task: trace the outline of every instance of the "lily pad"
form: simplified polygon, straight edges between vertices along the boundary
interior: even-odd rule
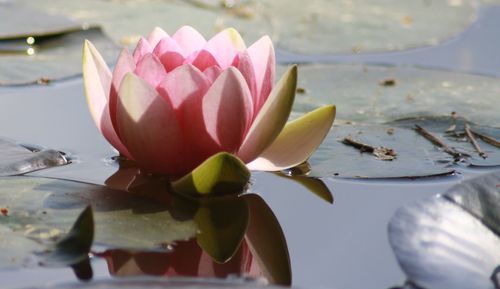
[[[497,216],[500,196],[500,172],[469,180],[450,189],[444,196],[440,195],[405,206],[399,209],[392,218],[389,225],[389,241],[402,268],[408,277],[410,281],[423,288],[431,289],[458,288],[495,288],[491,277],[500,263],[500,235],[498,235],[499,220]]]
[[[209,1],[201,0],[181,1],[177,0],[163,1],[152,0],[146,1],[84,1],[42,0],[36,1],[22,0],[21,3],[50,12],[60,13],[76,21],[100,25],[117,41],[123,44],[135,43],[139,36],[147,34],[155,26],[160,26],[170,33],[185,24],[187,19],[206,36],[212,35],[226,27],[235,26],[250,42],[265,34],[270,34],[278,47],[295,52],[313,54],[366,52],[408,49],[417,46],[433,45],[458,34],[466,28],[473,20],[476,12],[473,1],[415,1],[408,3],[395,0],[362,1],[322,0],[309,1],[306,5],[300,0],[233,1]]]
[[[389,123],[395,126],[413,129],[417,124],[436,136],[447,145],[454,148],[459,152],[464,153],[464,158],[465,162],[473,166],[500,166],[500,148],[493,145],[474,135],[474,131],[500,141],[500,128],[482,126],[468,122],[464,118],[458,117],[454,118],[449,116],[441,117],[429,117],[409,118],[396,121]],[[481,152],[477,151],[474,146],[464,133],[464,129],[466,122],[470,127],[470,131]]]
[[[0,85],[14,85],[33,84],[37,83],[41,84],[45,84],[51,81],[72,77],[81,74],[81,47],[85,39],[89,39],[99,50],[106,61],[111,62],[115,60],[117,53],[117,46],[101,32],[100,28],[91,28],[87,30],[82,30],[51,37],[40,38],[33,47],[29,47],[26,53],[4,54],[0,55]],[[6,41],[0,41],[0,45],[4,45]]]
[[[436,149],[431,143],[419,136],[412,130],[381,125],[343,125],[334,127],[322,144],[309,160],[311,167],[310,176],[318,177],[333,176],[345,178],[410,178],[434,176],[451,174],[454,170],[445,166],[449,162],[447,156]],[[381,146],[395,150],[396,156],[394,160],[383,160],[371,153],[362,151],[341,142],[346,137],[377,147]]]
[[[1,2],[0,5],[0,19],[2,19],[2,25],[0,28],[0,41],[17,39],[24,40],[24,45],[29,45],[26,41],[28,37],[43,37],[66,33],[71,31],[80,30],[82,27],[78,24],[65,17],[60,15],[48,14],[35,10],[10,3]],[[3,42],[0,42],[0,52],[2,47]]]
[[[484,76],[426,69],[411,67],[397,67],[329,64],[320,64],[316,65],[303,65],[299,67],[299,80],[298,86],[300,90],[296,97],[294,111],[302,113],[309,111],[322,105],[334,103],[337,107],[337,120],[362,121],[381,123],[403,118],[436,115],[449,115],[453,111],[472,122],[484,125],[496,126],[500,125],[500,114],[497,109],[500,105],[500,81],[496,78]],[[280,66],[280,73],[287,68]]]
[[[165,245],[177,240],[187,239],[195,235],[198,228],[192,220],[178,221],[171,216],[168,206],[162,203],[150,201],[144,198],[123,191],[119,191],[100,186],[68,181],[40,178],[18,177],[0,178],[0,205],[9,209],[9,215],[0,218],[0,225],[6,226],[14,232],[22,234],[27,237],[42,242],[60,237],[69,229],[82,210],[88,205],[92,205],[94,210],[95,228],[95,244],[103,245],[110,248],[123,248],[147,250],[164,250]]]
[[[33,240],[26,238],[21,232],[17,232],[2,224],[0,224],[0,269],[4,270],[7,269],[13,269],[34,264],[35,260],[32,254],[34,252],[39,252],[45,248],[43,245]],[[6,217],[0,216],[1,219]]]
[[[33,151],[4,138],[0,138],[0,176],[10,176],[23,174],[47,168],[64,165],[68,163],[65,157],[60,152],[53,150],[49,150]]]

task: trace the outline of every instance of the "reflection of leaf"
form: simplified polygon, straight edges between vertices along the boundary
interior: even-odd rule
[[[334,127],[318,150],[313,154],[309,161],[312,167],[310,175],[315,177],[334,176],[346,178],[382,178],[423,177],[450,174],[453,170],[445,167],[440,161],[449,162],[449,157],[436,149],[426,140],[419,136],[412,130],[380,125],[343,125]],[[377,158],[370,153],[363,153],[356,149],[341,142],[348,135],[362,142],[376,147],[380,146],[392,148],[397,154],[397,158],[391,161],[384,161]]]
[[[291,269],[289,255],[286,240],[280,225],[273,212],[260,196],[253,194],[249,194],[243,196],[247,203],[250,211],[250,220],[246,236],[248,242],[251,250],[255,258],[259,259],[259,264],[266,277],[274,284],[291,285]]]
[[[452,288],[458,289],[479,288],[494,288],[490,277],[500,263],[500,243],[498,209],[500,197],[500,172],[465,181],[461,184],[451,188],[444,196],[440,195],[402,207],[393,216],[389,225],[389,239],[398,261],[410,280],[423,288],[431,289]]]
[[[459,117],[454,120],[450,117],[446,117],[430,117],[408,118],[395,121],[390,123],[391,125],[408,128],[414,128],[416,124],[424,128],[440,138],[444,142],[448,145],[456,149],[460,152],[464,152],[471,157],[464,158],[466,162],[474,166],[500,166],[500,149],[492,145],[485,142],[479,138],[475,138],[481,149],[486,154],[485,158],[481,157],[475,149],[473,145],[469,142],[464,134],[465,119]],[[486,134],[496,139],[500,139],[500,128],[487,127],[469,123],[472,130],[481,133]],[[452,124],[454,129],[451,133],[446,133],[447,130]]]
[[[88,259],[88,255],[91,248],[94,236],[94,222],[92,210],[89,205],[79,216],[68,233],[60,240],[55,243],[54,247],[46,257],[46,264],[50,266],[57,266],[76,265]]]
[[[322,199],[329,203],[333,204],[334,200],[333,196],[329,189],[322,180],[316,178],[303,175],[292,175],[288,176],[282,172],[278,172],[274,174],[280,177],[286,178],[295,182],[305,187],[308,191],[313,193]]]
[[[91,28],[91,29],[74,32],[54,37],[45,38],[34,47],[34,55],[0,55],[0,85],[15,85],[39,83],[45,83],[54,80],[66,78],[81,74],[81,47],[85,39],[90,40],[96,46],[107,61],[114,60],[117,52],[117,46],[113,43],[97,28]]]
[[[403,118],[434,115],[448,115],[453,111],[475,123],[496,126],[500,123],[500,114],[497,109],[500,105],[500,83],[498,79],[484,76],[409,67],[396,67],[355,65],[322,64],[299,66],[299,74],[298,87],[304,88],[308,93],[296,95],[294,111],[303,113],[323,105],[335,103],[338,109],[336,120],[363,121],[380,123]],[[396,84],[392,86],[380,86],[379,82],[385,79],[394,79]],[[281,66],[279,70],[284,71],[287,66]]]
[[[239,247],[244,236],[248,225],[249,215],[248,207],[244,199],[237,197],[222,197],[218,198],[210,198],[203,201],[194,216],[194,220],[199,228],[199,232],[197,236],[197,240],[200,247],[212,257],[216,261],[220,263],[226,262],[232,257]]]
[[[153,202],[123,191],[112,190],[105,187],[75,182],[38,178],[18,177],[0,178],[0,204],[9,208],[9,218],[0,218],[0,224],[33,239],[42,241],[59,237],[71,226],[83,208],[91,204],[94,210],[95,228],[95,243],[114,248],[126,248],[148,250],[161,250],[165,244],[192,237],[198,229],[192,220],[178,221],[172,218],[167,205],[159,202]]]
[[[0,176],[19,175],[46,168],[67,164],[67,160],[60,152],[53,150],[45,150],[34,152],[16,144],[6,139],[0,138]]]

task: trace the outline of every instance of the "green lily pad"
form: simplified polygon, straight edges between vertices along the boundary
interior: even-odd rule
[[[236,27],[251,43],[264,34],[270,34],[278,47],[295,52],[313,54],[366,52],[408,49],[417,46],[433,45],[458,34],[470,24],[475,16],[475,8],[472,1],[436,1],[428,2],[416,1],[409,3],[393,0],[365,1],[319,0],[311,1],[306,4],[298,0],[234,1],[208,1],[202,0],[180,1],[100,1],[96,0],[84,1],[43,0],[35,1],[24,0],[19,2],[49,12],[58,12],[76,21],[99,25],[115,40],[123,44],[134,43],[140,35],[147,35],[154,26],[159,26],[172,33],[179,27],[186,24],[186,19],[190,20],[189,24],[197,28],[207,37],[226,27]]]
[[[426,117],[403,119],[389,123],[395,126],[413,129],[417,124],[436,136],[447,145],[465,154],[464,161],[473,166],[485,167],[492,166],[500,166],[500,148],[486,142],[479,137],[473,136],[479,146],[479,148],[483,154],[480,154],[474,147],[464,133],[464,127],[467,122],[472,133],[477,132],[482,135],[486,135],[500,141],[500,128],[482,126],[468,122],[463,118],[453,118],[449,116],[441,117]],[[448,133],[445,132],[454,124],[453,129]]]
[[[484,125],[496,126],[500,125],[500,114],[497,109],[500,105],[500,80],[491,77],[410,67],[395,67],[352,65],[321,64],[299,66],[299,80],[298,86],[303,93],[297,94],[293,111],[302,113],[309,111],[322,105],[334,103],[337,107],[337,120],[360,121],[381,123],[403,118],[436,115],[449,115],[453,111],[472,122]],[[285,70],[285,67],[280,67],[280,73]]]
[[[82,44],[85,39],[89,39],[99,50],[106,61],[111,62],[115,60],[117,53],[117,46],[101,32],[100,28],[89,28],[91,29],[72,32],[52,37],[47,37],[38,39],[36,44],[25,53],[5,54],[0,55],[0,85],[15,85],[32,84],[36,83],[45,84],[51,81],[72,77],[81,74],[81,64]],[[12,44],[11,41],[0,41],[0,45]]]
[[[21,232],[17,232],[2,224],[0,224],[0,270],[10,269],[14,269],[26,266],[30,266],[34,264],[36,259],[33,257],[32,253],[41,251],[46,248],[41,244],[33,240],[26,238]],[[5,217],[0,215],[0,220]]]
[[[11,269],[35,265],[33,264],[37,263],[46,266],[58,267],[73,266],[76,268],[84,268],[83,264],[88,263],[89,259],[88,255],[92,244],[94,227],[91,208],[87,208],[80,215],[68,234],[64,235],[61,239],[55,242],[45,240],[41,242],[27,237],[21,232],[13,230],[7,226],[0,224],[0,247],[1,251],[0,258],[0,269]],[[7,208],[3,208],[2,218],[8,218],[12,217]],[[76,269],[75,272],[80,272]]]
[[[311,169],[310,176],[317,177],[333,176],[344,178],[408,178],[425,177],[451,174],[454,170],[445,166],[451,161],[446,156],[425,139],[419,136],[412,130],[381,125],[342,125],[333,127],[326,139],[310,159]],[[376,147],[380,146],[393,149],[396,155],[394,160],[383,160],[371,153],[362,151],[341,142],[345,137],[350,137],[355,140]]]
[[[61,237],[71,226],[82,210],[88,205],[92,205],[94,210],[95,228],[95,243],[106,247],[148,250],[163,250],[165,245],[177,240],[183,240],[194,236],[198,228],[192,220],[178,221],[171,216],[168,206],[158,202],[149,201],[145,198],[122,191],[113,190],[105,187],[83,183],[50,179],[22,177],[0,178],[0,205],[9,209],[9,215],[0,219],[0,224],[24,236],[41,242]]]
[[[77,24],[66,17],[59,15],[49,14],[10,3],[0,3],[0,19],[2,19],[2,25],[0,28],[0,41],[5,40],[11,40],[15,39],[24,40],[24,45],[27,46],[26,38],[31,37],[41,37],[61,34],[81,29],[81,25]],[[0,53],[2,50],[2,46],[3,42],[0,42]]]
[[[4,138],[0,138],[0,176],[7,176],[23,174],[47,168],[64,165],[68,163],[65,157],[60,152],[53,150],[32,151],[9,140]]]
[[[352,53],[382,51],[402,50],[414,47],[437,44],[444,39],[450,38],[462,32],[474,19],[475,11],[472,1],[414,1],[408,2],[389,0],[340,1],[322,0],[309,1],[306,6],[302,1],[277,0],[268,0],[263,3],[260,11],[272,17],[270,21],[279,47],[295,52],[313,54],[340,53]]]
[[[463,289],[468,288],[498,288],[493,284],[492,276],[500,264],[500,235],[498,235],[499,219],[497,215],[500,197],[500,173],[495,173],[466,181],[452,188],[446,193],[402,207],[393,216],[389,224],[389,240],[398,261],[410,281],[422,288],[432,289],[451,288]]]

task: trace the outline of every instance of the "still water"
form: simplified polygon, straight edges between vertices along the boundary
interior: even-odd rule
[[[462,180],[488,171],[459,168],[460,173],[446,177],[416,180],[388,181],[359,181],[336,179],[324,180],[335,200],[333,205],[325,202],[296,183],[269,173],[254,173],[252,191],[261,195],[273,210],[282,226],[289,248],[294,286],[305,288],[386,288],[403,283],[405,278],[397,263],[389,246],[387,235],[387,224],[394,211],[403,204],[442,192]],[[72,165],[31,173],[33,175],[72,179],[101,184],[116,171],[116,166],[108,160],[115,153],[95,127],[87,110],[81,79],[74,79],[45,86],[5,87],[0,89],[0,134],[27,144],[37,144],[66,152],[73,161]],[[487,7],[480,10],[478,21],[460,36],[436,47],[386,54],[307,57],[290,54],[280,51],[277,57],[283,62],[325,61],[420,65],[430,67],[495,75],[500,76],[500,58],[496,57],[500,48],[500,39],[496,34],[500,25],[500,7]],[[2,288],[17,288],[76,279],[70,269],[40,269],[0,272]],[[96,258],[93,262],[94,278],[109,278],[108,266],[104,260]]]

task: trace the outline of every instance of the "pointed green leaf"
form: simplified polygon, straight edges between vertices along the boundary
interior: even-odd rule
[[[234,255],[240,246],[246,232],[249,220],[249,213],[247,203],[241,197],[230,196],[230,197],[206,199],[201,205],[193,218],[199,227],[199,232],[197,236],[197,241],[201,248],[214,259],[217,263],[225,263]]]
[[[288,69],[273,89],[268,98],[255,118],[239,150],[238,155],[245,162],[251,161],[257,157],[261,153],[276,139],[284,127],[289,116],[294,102],[297,82],[297,66],[295,65]]]
[[[248,164],[248,167],[253,170],[278,171],[295,166],[306,161],[319,146],[329,132],[335,118],[336,110],[335,105],[327,105],[319,108],[295,120],[288,123],[273,143],[254,161]]]
[[[187,195],[196,196],[222,195],[229,194],[240,193],[248,183],[250,177],[250,173],[243,162],[233,155],[223,152],[212,156],[196,168],[190,173],[172,183],[172,187],[176,192]]]

